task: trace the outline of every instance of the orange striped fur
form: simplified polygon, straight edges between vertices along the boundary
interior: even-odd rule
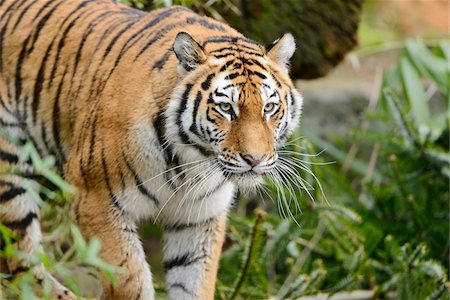
[[[232,204],[236,188],[240,186],[253,186],[261,183],[263,176],[273,168],[277,161],[277,150],[296,126],[300,115],[302,100],[288,76],[288,63],[296,47],[292,36],[287,34],[267,48],[245,37],[227,25],[198,15],[183,7],[173,7],[146,13],[123,6],[109,0],[0,0],[0,128],[19,140],[18,146],[0,137],[0,163],[18,166],[33,174],[33,166],[18,163],[21,142],[31,140],[41,155],[53,155],[64,178],[78,190],[74,205],[75,215],[85,238],[99,237],[102,242],[101,258],[122,269],[115,286],[103,278],[104,299],[155,299],[151,275],[136,229],[137,220],[148,219],[160,223],[165,229],[165,263],[168,293],[171,299],[213,299],[217,267],[225,232],[226,214]],[[39,209],[23,187],[25,179],[14,175],[0,174],[0,222],[25,237],[16,247],[31,253],[40,250]],[[55,280],[52,294],[59,299],[75,299],[74,295]],[[12,274],[30,266],[10,261],[0,265]],[[42,276],[43,266],[35,266],[37,276]]]

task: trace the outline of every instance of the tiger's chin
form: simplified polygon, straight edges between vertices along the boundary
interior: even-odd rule
[[[234,173],[230,175],[229,180],[234,183],[239,187],[244,188],[251,188],[264,184],[265,180],[264,179],[264,175],[251,171],[246,171],[248,172],[238,173]]]

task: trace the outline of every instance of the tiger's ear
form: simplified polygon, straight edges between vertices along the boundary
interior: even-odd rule
[[[288,73],[290,65],[290,60],[295,52],[296,46],[294,38],[292,34],[286,33],[281,37],[273,42],[273,43],[266,47],[266,54],[269,58],[275,62],[284,70]]]
[[[191,37],[188,33],[184,32],[179,32],[176,37],[173,46],[173,51],[175,52],[176,56],[180,62],[181,71],[185,71],[189,72],[207,60],[207,56],[202,46]]]

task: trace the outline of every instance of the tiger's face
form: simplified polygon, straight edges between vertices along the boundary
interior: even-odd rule
[[[182,33],[177,36],[174,46],[174,50],[180,62],[180,82],[173,97],[177,100],[168,108],[174,112],[169,115],[169,124],[177,124],[169,131],[176,131],[181,143],[191,145],[193,151],[186,150],[185,155],[190,155],[189,160],[200,159],[204,156],[213,158],[227,178],[242,186],[251,186],[262,182],[262,177],[277,165],[277,151],[297,125],[300,115],[302,100],[288,76],[288,62],[295,49],[295,45],[291,35],[286,35],[273,43],[270,50],[258,51],[256,46],[252,49],[248,46],[241,48],[237,45],[212,51],[208,53],[188,35]],[[170,115],[176,115],[175,120],[170,121]]]

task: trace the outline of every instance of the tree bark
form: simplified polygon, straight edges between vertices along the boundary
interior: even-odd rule
[[[218,3],[213,6],[224,18],[229,24],[248,37],[263,43],[269,44],[288,31],[293,34],[297,43],[297,50],[292,60],[291,74],[294,78],[311,79],[324,76],[341,61],[345,56],[357,43],[357,32],[363,0],[237,0],[242,16],[235,13],[222,3]]]
[[[310,79],[324,76],[340,62],[350,50],[357,45],[357,32],[363,0],[223,0],[215,1],[210,8],[205,8],[206,0],[193,0],[190,7],[201,14],[209,15],[212,10],[216,11],[229,24],[248,37],[262,43],[269,44],[287,32],[293,33],[297,43],[297,50],[292,60],[291,74],[293,78]],[[158,2],[151,0],[120,0],[145,10],[156,8]],[[174,0],[174,4],[186,3],[186,1]],[[231,5],[236,6],[240,12],[230,9]]]

